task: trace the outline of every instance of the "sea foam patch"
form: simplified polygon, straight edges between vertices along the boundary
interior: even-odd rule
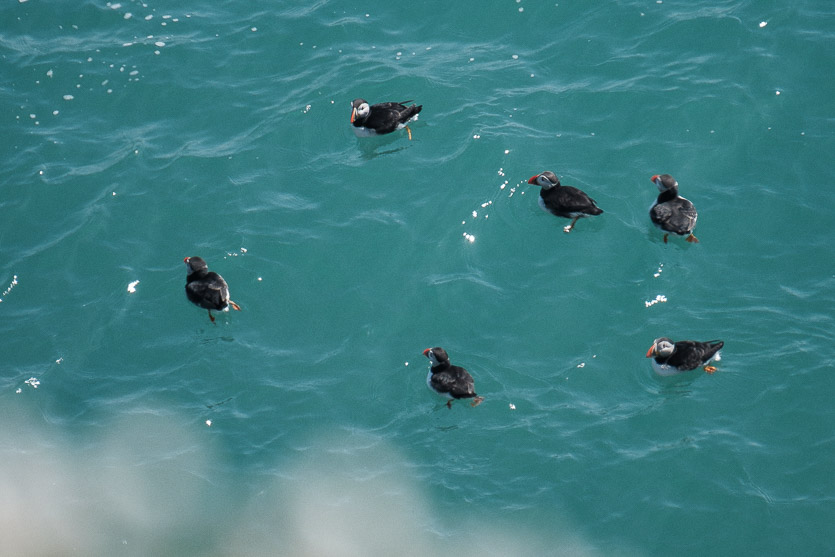
[[[0,303],[2,303],[4,298],[17,286],[18,282],[18,276],[14,275],[12,280],[8,287],[4,290],[2,294],[0,294]]]

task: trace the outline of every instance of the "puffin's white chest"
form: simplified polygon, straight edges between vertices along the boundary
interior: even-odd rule
[[[660,364],[653,358],[651,362],[652,367],[656,374],[663,376],[671,376],[687,372],[665,364]]]
[[[352,126],[354,132],[357,137],[372,137],[378,135],[376,131],[372,129],[361,126]]]

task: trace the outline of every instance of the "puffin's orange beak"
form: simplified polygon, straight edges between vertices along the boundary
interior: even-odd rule
[[[428,348],[424,350],[423,353],[424,356],[428,357],[428,355],[431,349],[429,348]]]
[[[651,180],[654,184],[659,176],[660,175],[654,175],[651,178]]]
[[[184,263],[187,263],[190,258],[191,257],[185,257],[183,260]]]
[[[649,349],[646,354],[646,358],[653,357],[655,353],[655,345],[653,344]]]
[[[538,175],[532,177],[528,180],[528,184],[536,184],[536,179],[540,176]]]
[[[355,120],[356,114],[356,108],[354,108],[353,107],[350,121],[352,124]]]

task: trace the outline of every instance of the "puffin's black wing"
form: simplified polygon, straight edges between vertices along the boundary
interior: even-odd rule
[[[670,232],[680,235],[685,235],[690,234],[695,226],[697,220],[698,214],[692,202],[684,198],[678,197],[668,201],[654,205],[650,211],[650,215],[652,222],[664,230]]]
[[[453,398],[466,398],[475,396],[473,379],[465,369],[458,366],[450,366],[449,369],[432,375],[430,381],[431,385],[437,392],[450,394]]]
[[[600,208],[596,206],[596,202],[581,190],[572,186],[562,186],[558,188],[554,188],[557,202],[564,212],[573,215],[579,213],[593,215],[598,215],[603,212]]]
[[[189,300],[199,306],[208,309],[223,310],[228,304],[229,296],[229,292],[227,284],[221,276],[214,272],[210,272],[200,279],[190,282],[186,284],[186,293]]]
[[[701,366],[708,362],[722,348],[724,343],[721,341],[700,342],[696,341],[679,341],[674,344],[675,348],[673,353],[665,363],[682,370],[691,370]]]
[[[390,133],[396,130],[398,126],[407,122],[422,110],[422,106],[405,106],[405,103],[412,101],[405,101],[402,103],[388,102],[371,105],[369,114],[362,124],[365,127],[376,130],[380,134]]]

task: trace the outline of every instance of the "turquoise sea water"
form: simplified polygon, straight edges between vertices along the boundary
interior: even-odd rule
[[[440,2],[113,2],[7,1],[0,10],[0,129],[4,155],[0,161],[0,538],[4,555],[336,555],[831,555],[835,549],[835,412],[832,405],[835,314],[833,119],[835,115],[835,13],[830,1]],[[657,336],[726,341],[717,372],[658,378],[643,355]],[[657,193],[650,176],[670,172],[699,210],[696,245],[663,241],[646,214]],[[566,221],[540,211],[529,177],[547,169],[588,192],[606,212],[563,234]],[[358,140],[349,127],[350,101],[358,96],[373,102],[413,99],[425,107],[412,133]],[[426,388],[423,349],[438,344],[473,374],[483,405],[447,407]],[[242,312],[220,314],[216,326],[184,297],[185,256],[199,255],[226,278]]]

